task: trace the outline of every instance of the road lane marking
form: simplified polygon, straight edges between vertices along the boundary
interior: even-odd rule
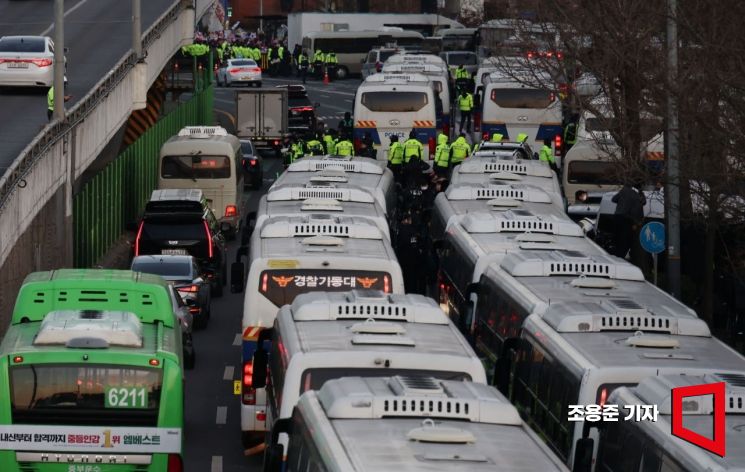
[[[63,17],[67,17],[68,15],[72,13],[88,1],[89,0],[80,0],[80,1],[64,13]],[[44,36],[48,35],[54,27],[54,22],[52,22],[47,29],[40,33],[40,36]]]
[[[241,333],[237,333],[234,338],[232,345],[235,346],[240,346],[242,341],[242,337]]]
[[[212,456],[211,467],[211,472],[222,472],[223,468],[223,457],[221,456]]]
[[[221,114],[225,116],[229,119],[232,124],[234,129],[236,126],[236,120],[234,116],[230,113],[226,111],[217,109],[212,110],[216,113]]]
[[[216,417],[216,424],[219,425],[224,425],[226,424],[227,416],[227,407],[225,406],[219,406],[218,408],[217,406]]]
[[[226,380],[231,380],[233,379],[235,367],[233,366],[226,366],[224,372],[223,379]]]

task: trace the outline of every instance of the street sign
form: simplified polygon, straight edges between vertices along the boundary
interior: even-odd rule
[[[652,254],[658,254],[665,251],[665,241],[666,237],[665,232],[665,226],[659,222],[649,222],[642,227],[639,237],[641,246],[644,250]]]

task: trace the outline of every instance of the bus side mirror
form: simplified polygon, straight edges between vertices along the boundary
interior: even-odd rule
[[[266,449],[265,463],[264,466],[264,472],[282,472],[283,459],[284,451],[284,447],[278,443],[274,443]]]
[[[594,439],[587,437],[585,437],[578,440],[576,444],[574,458],[574,462],[572,470],[574,472],[591,472],[593,451],[594,447]]]
[[[466,296],[470,298],[470,295],[478,294],[480,286],[480,282],[472,282],[474,283],[469,283],[466,288]]]

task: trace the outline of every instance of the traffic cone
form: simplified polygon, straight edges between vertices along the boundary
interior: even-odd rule
[[[324,69],[324,74],[323,83],[326,85],[328,85],[330,81],[329,79],[328,70],[326,69]]]

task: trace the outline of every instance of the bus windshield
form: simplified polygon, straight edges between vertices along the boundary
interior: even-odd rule
[[[554,99],[553,95],[549,92],[544,90],[536,89],[508,88],[498,89],[496,88],[491,90],[491,100],[501,108],[542,109],[549,107],[552,103]]]
[[[10,367],[10,385],[12,404],[12,420],[14,424],[105,425],[112,426],[157,426],[158,415],[162,385],[162,370],[158,369],[116,365],[34,364]]]
[[[568,164],[567,178],[569,183],[574,184],[618,185],[620,182],[617,176],[615,163],[607,161],[573,161]]]
[[[390,274],[384,272],[355,270],[348,270],[279,269],[262,271],[259,282],[259,291],[278,307],[292,302],[299,294],[317,291],[335,292],[352,290],[358,288],[387,291],[391,292],[391,281]]]
[[[426,92],[402,91],[376,91],[374,92],[364,92],[361,98],[361,102],[368,110],[376,112],[417,112],[428,104],[428,98]]]
[[[221,179],[230,178],[231,172],[230,158],[226,156],[206,156],[200,155],[174,156],[164,156],[162,160],[161,175],[163,179]]]

